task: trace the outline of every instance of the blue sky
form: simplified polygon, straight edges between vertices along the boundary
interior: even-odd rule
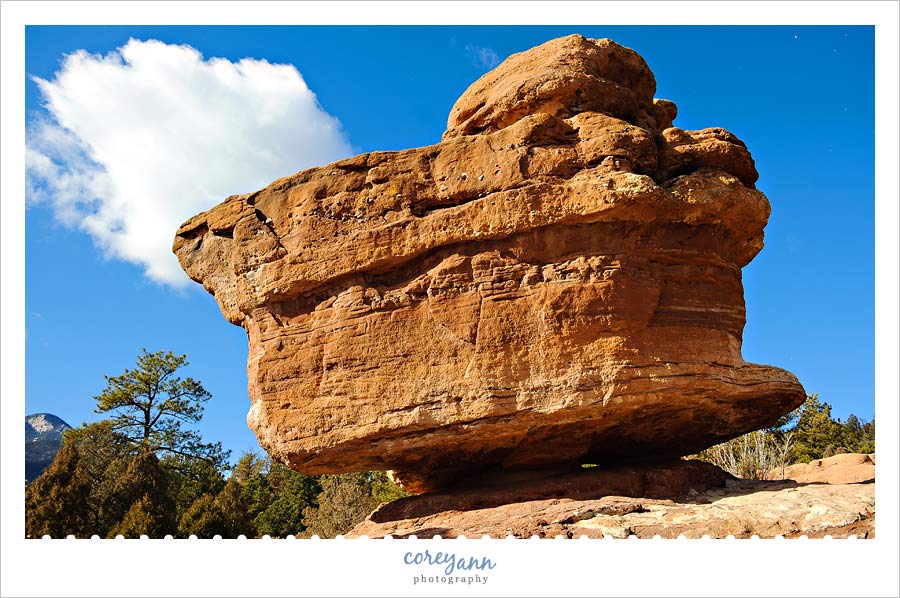
[[[221,117],[221,136],[190,148],[191,161],[160,162],[157,138],[143,134],[165,126],[166,111],[154,115],[154,100],[136,113],[149,115],[143,124],[109,111],[98,115],[126,131],[108,143],[120,153],[136,147],[142,165],[171,195],[129,194],[126,208],[169,209],[194,199],[193,189],[213,190],[214,204],[230,193],[248,192],[280,176],[351,153],[400,149],[437,143],[452,105],[469,84],[508,55],[568,33],[610,38],[639,52],[657,75],[657,96],[674,100],[680,109],[674,125],[687,129],[721,126],[737,134],[749,146],[761,175],[758,185],[773,205],[763,252],[744,270],[748,322],[744,336],[744,357],[749,361],[781,366],[795,373],[807,389],[833,405],[836,417],[874,417],[874,30],[870,27],[539,27],[499,26],[454,27],[239,27],[29,27],[26,34],[26,122],[32,130],[51,119],[34,76],[54,84],[68,119],[87,119],[90,107],[71,98],[86,84],[84,68],[64,84],[56,78],[64,56],[79,50],[106,55],[134,39],[192,46],[206,59],[218,57],[234,62],[247,58],[295,66],[319,104],[310,108],[293,80],[275,91],[290,99],[289,122],[274,123],[275,130],[241,130],[245,115],[260,127],[272,126],[249,118],[256,96]],[[52,196],[66,190],[40,184],[26,212],[26,413],[52,412],[73,425],[97,419],[92,398],[104,388],[104,377],[132,366],[142,347],[186,353],[191,364],[186,373],[202,381],[213,395],[200,428],[206,440],[221,440],[234,454],[259,446],[246,424],[246,337],[243,330],[224,321],[213,299],[198,284],[174,282],[164,269],[148,276],[152,264],[127,257],[161,235],[170,241],[175,231],[160,230],[157,219],[140,216],[147,229],[126,238],[86,219],[94,205],[77,204],[75,216],[61,212],[72,205]],[[256,159],[267,141],[284,150],[250,174],[238,170],[227,173],[236,188],[220,192],[202,177],[215,164]],[[198,124],[216,125],[216,89],[198,85],[196,100],[180,95],[186,106],[199,105]],[[297,119],[341,125],[307,140]],[[260,66],[254,88],[279,75]],[[132,78],[108,91],[114,100]]]

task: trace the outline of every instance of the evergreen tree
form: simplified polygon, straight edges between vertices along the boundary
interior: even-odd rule
[[[184,428],[183,424],[198,423],[202,417],[205,403],[212,397],[198,381],[189,378],[181,379],[175,375],[178,370],[187,365],[186,356],[176,356],[171,352],[148,353],[145,348],[138,357],[136,370],[127,369],[119,376],[105,376],[108,385],[101,394],[95,397],[97,403],[96,412],[109,414],[115,430],[146,450],[166,454],[174,454],[196,459],[203,459],[218,467],[225,466],[228,455],[222,448],[221,443],[203,443],[198,432]]]
[[[335,475],[323,475],[320,479],[322,490],[317,500],[319,507],[307,507],[303,513],[308,532],[328,539],[346,533],[370,514],[378,504],[371,492],[371,472]]]
[[[195,500],[191,506],[186,510],[180,519],[178,529],[179,536],[185,538],[195,534],[198,538],[211,538],[216,535],[221,535],[226,526],[224,516],[213,495],[204,494]]]
[[[148,496],[143,496],[133,503],[121,521],[110,530],[108,537],[113,538],[120,534],[126,538],[139,538],[142,534],[150,538],[161,538],[172,532],[169,521],[171,514],[160,509],[160,505]]]
[[[794,432],[794,445],[793,450],[794,462],[808,462],[844,451],[842,429],[841,425],[831,418],[831,406],[826,402],[819,401],[818,394],[810,394],[802,406]]]
[[[178,522],[197,499],[205,495],[215,496],[221,491],[225,484],[225,479],[221,471],[211,463],[202,459],[194,459],[179,455],[168,454],[161,459],[161,465],[166,472],[169,480],[170,492],[175,502],[176,508],[175,517]]]
[[[157,538],[176,533],[175,502],[170,494],[167,474],[153,452],[147,451],[134,455],[127,455],[111,463],[98,490],[97,500],[100,506],[100,529],[107,529],[107,537],[128,533],[133,537],[142,534]]]
[[[236,479],[228,479],[222,490],[216,498],[215,503],[222,515],[224,525],[219,533],[225,538],[237,538],[240,534],[250,538],[257,535],[248,511],[247,505],[242,496],[242,487]]]
[[[874,452],[874,422],[865,422],[861,420],[854,414],[850,414],[847,419],[842,425],[842,444],[849,452],[862,453],[870,453]]]
[[[855,444],[861,436],[862,432],[862,423],[856,415],[851,413],[848,417],[846,422],[843,423],[844,429],[844,433],[849,440],[849,444]]]
[[[90,537],[95,531],[95,518],[90,507],[91,479],[80,462],[77,447],[71,440],[67,439],[48,468],[27,487],[25,496],[26,538],[37,538],[48,535],[54,538],[64,538],[70,534],[83,538]]]
[[[272,460],[267,456],[263,456],[254,451],[245,451],[232,469],[230,479],[238,483],[241,489],[241,500],[247,512],[248,517],[252,522],[257,515],[266,509],[276,498],[270,484],[268,472],[272,466]]]
[[[223,475],[227,456],[219,443],[202,443],[198,433],[181,425],[198,422],[209,395],[197,381],[175,377],[174,373],[186,364],[185,358],[162,352],[149,354],[144,350],[134,370],[126,370],[121,376],[107,377],[107,388],[96,398],[98,412],[110,414],[111,419],[68,431],[55,461],[26,490],[26,535],[30,537],[75,535],[81,537],[147,536],[156,538],[168,535],[210,537],[219,534],[225,537],[270,535],[275,537],[316,533],[327,538],[348,531],[381,503],[407,495],[380,472],[318,476],[304,475],[253,451],[243,454],[226,481]]]
[[[116,432],[110,419],[90,424],[84,424],[80,427],[66,431],[64,437],[65,441],[70,441],[77,446],[78,455],[81,464],[92,479],[94,490],[99,485],[104,473],[111,463],[117,458],[127,454],[134,454],[134,447],[125,436]]]
[[[317,498],[322,490],[318,477],[302,474],[282,466],[276,466],[268,475],[273,478],[273,494],[275,498],[267,507],[258,514],[254,520],[255,527],[260,535],[267,534],[274,537],[282,537],[301,534],[306,528],[304,521],[304,509],[317,506]]]
[[[275,494],[269,485],[268,476],[264,473],[256,473],[242,484],[241,491],[243,500],[250,518],[255,520],[258,515],[267,509],[276,498]],[[233,473],[231,479],[236,479]]]
[[[261,455],[253,450],[245,450],[231,471],[231,477],[237,480],[239,483],[244,484],[253,477],[265,473],[271,469],[273,463],[270,457]]]
[[[54,461],[26,490],[26,535],[33,538],[48,534],[55,538],[72,534],[78,537],[89,537],[94,534],[105,536],[109,526],[101,524],[102,512],[100,489],[111,464],[128,453],[129,447],[127,439],[113,431],[111,422],[104,421],[65,431],[63,439],[63,444]]]
[[[875,453],[875,421],[874,419],[870,422],[863,423],[862,432],[859,445],[856,451],[863,453]]]
[[[175,531],[175,505],[169,491],[168,477],[153,452],[134,453],[134,446],[114,430],[111,422],[104,421],[68,431],[64,436],[63,445],[53,462],[26,490],[26,536],[35,537],[47,534],[57,538],[72,534],[78,537],[127,535],[154,534],[164,529],[158,537]]]

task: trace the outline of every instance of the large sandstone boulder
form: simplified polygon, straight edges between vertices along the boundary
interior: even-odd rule
[[[409,490],[440,488],[482,469],[515,470],[687,454],[771,423],[804,401],[805,391],[789,371],[744,362],[740,352],[745,313],[740,270],[760,251],[770,208],[766,197],[753,187],[758,174],[744,143],[723,129],[684,131],[670,126],[677,110],[672,102],[654,99],[655,79],[640,55],[613,42],[572,35],[513,56],[471,86],[453,107],[443,139],[438,145],[395,152],[373,152],[294,174],[251,194],[234,196],[183,224],[173,246],[185,271],[214,295],[225,317],[249,333],[249,425],[272,456],[307,474],[391,468]]]

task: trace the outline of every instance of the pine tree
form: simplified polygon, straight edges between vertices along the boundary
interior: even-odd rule
[[[846,450],[843,446],[842,426],[831,418],[831,406],[826,402],[820,402],[817,393],[809,396],[802,406],[794,432],[794,446],[793,450],[794,462],[808,462],[835,454]]]
[[[859,446],[857,447],[858,452],[865,453],[875,453],[875,420],[873,420],[862,425],[862,433]]]
[[[248,480],[257,475],[263,474],[271,469],[272,465],[272,461],[270,457],[261,455],[253,450],[246,450],[242,454],[238,461],[232,469],[231,473],[231,477],[237,480],[240,484],[245,484]]]
[[[236,479],[229,479],[215,500],[216,506],[222,514],[224,525],[219,533],[225,538],[236,538],[240,535],[244,535],[249,538],[256,536],[256,530],[249,515],[246,503],[242,497],[242,487]]]
[[[857,453],[871,453],[875,451],[874,442],[874,422],[866,422],[860,419],[854,414],[850,414],[847,419],[842,425],[842,442],[847,451]]]
[[[77,446],[68,437],[58,452],[55,459],[45,471],[27,487],[25,496],[26,538],[37,538],[48,535],[54,538],[64,538],[70,534],[83,538],[89,538],[95,531],[95,518],[90,506],[91,479],[79,461]]]
[[[179,522],[178,531],[179,537],[187,538],[191,535],[195,535],[199,538],[211,538],[216,535],[221,535],[226,526],[223,513],[216,503],[215,496],[208,494],[204,494],[195,500],[182,516]]]
[[[108,385],[101,394],[95,397],[97,403],[96,412],[109,414],[115,430],[146,450],[164,454],[174,454],[196,459],[203,459],[220,468],[225,465],[228,455],[222,448],[221,443],[203,443],[198,432],[184,428],[183,424],[198,423],[203,416],[203,404],[212,397],[199,382],[191,378],[181,379],[174,374],[188,363],[185,356],[175,356],[171,351],[150,353],[145,348],[138,357],[136,370],[127,369],[119,376],[105,376]]]
[[[170,491],[175,501],[176,509],[175,517],[178,522],[196,500],[205,495],[215,496],[221,491],[226,483],[221,471],[212,464],[202,459],[194,459],[179,455],[168,454],[161,459],[160,464],[166,472],[169,480]]]
[[[154,452],[146,451],[137,455],[120,458],[111,464],[98,491],[102,526],[108,529],[107,537],[113,537],[117,534],[146,535],[157,538],[176,533],[175,510],[175,502],[169,491],[168,478]]]
[[[143,496],[133,503],[121,521],[110,530],[108,537],[113,538],[120,534],[125,538],[139,538],[142,534],[150,538],[161,538],[173,531],[168,523],[169,514],[161,511],[159,506],[150,496]]]
[[[276,497],[266,508],[258,514],[254,520],[258,533],[262,535],[267,534],[274,537],[285,537],[289,535],[297,535],[305,531],[304,510],[309,507],[316,507],[317,499],[322,489],[318,477],[306,475],[292,470],[281,472],[281,477],[275,487],[277,493]]]
[[[148,353],[145,349],[138,358],[136,368],[114,377],[106,377],[107,387],[97,398],[96,412],[109,414],[110,419],[67,431],[56,459],[26,490],[26,536],[35,537],[47,534],[57,538],[72,534],[80,537],[146,534],[153,537],[174,534],[186,511],[203,495],[215,496],[225,526],[255,533],[247,516],[239,484],[228,489],[220,468],[227,467],[228,452],[223,451],[220,443],[204,443],[197,432],[182,425],[200,421],[209,394],[200,383],[190,378],[182,379],[174,374],[187,363],[185,356],[178,357],[169,352]]]
[[[371,472],[335,475],[323,475],[320,479],[322,490],[317,500],[319,507],[307,507],[303,513],[308,534],[315,534],[325,538],[331,538],[348,532],[357,524],[366,518],[379,503],[371,494]]]
[[[103,421],[66,431],[63,438],[63,444],[55,459],[43,474],[30,484],[26,492],[26,535],[33,538],[47,533],[53,537],[64,537],[70,534],[80,537],[89,537],[96,534],[104,537],[109,527],[102,524],[102,510],[99,492],[108,469],[113,462],[127,454],[129,447],[127,439],[113,431],[111,422]]]

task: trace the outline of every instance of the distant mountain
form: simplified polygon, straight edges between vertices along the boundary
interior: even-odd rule
[[[31,481],[40,475],[53,460],[61,446],[63,432],[72,427],[56,415],[45,413],[26,415],[25,420],[25,453],[26,481]]]

